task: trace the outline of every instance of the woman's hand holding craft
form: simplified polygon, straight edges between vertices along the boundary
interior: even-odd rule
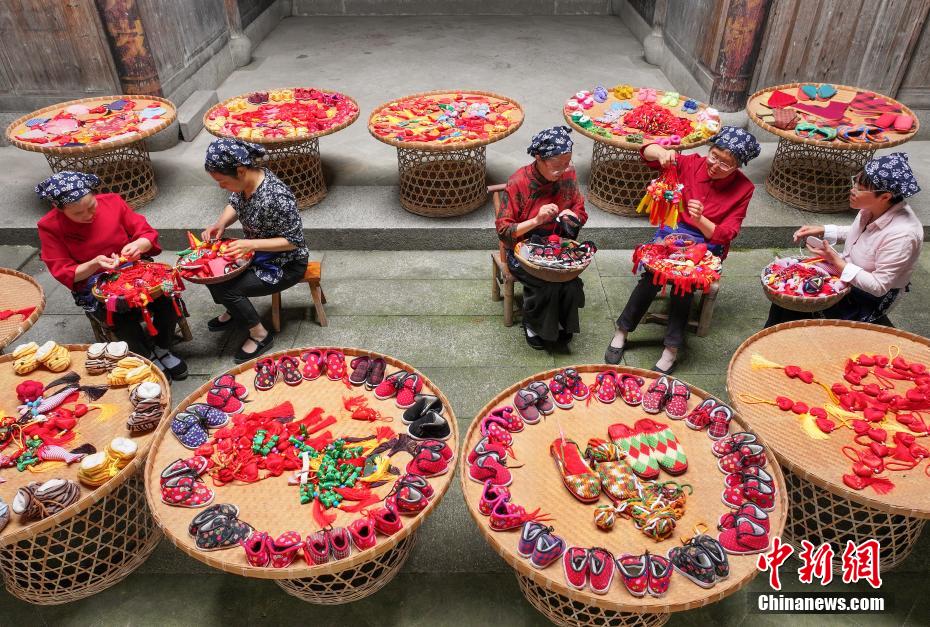
[[[151,243],[143,238],[138,239],[125,245],[121,251],[120,256],[124,258],[128,261],[136,261],[146,252],[151,249]]]
[[[659,163],[662,168],[668,168],[676,165],[677,161],[677,152],[673,150],[664,149],[660,149],[661,151],[659,154],[658,159]]]
[[[805,239],[809,236],[822,237],[824,236],[825,228],[823,225],[803,225],[794,233],[793,238],[794,242],[797,243]]]
[[[94,261],[99,268],[103,270],[113,270],[119,266],[119,258],[115,253],[108,256],[106,255],[98,255]]]
[[[558,205],[551,203],[541,206],[536,218],[538,225],[542,225],[552,221],[559,213]]]
[[[837,272],[842,273],[846,265],[846,263],[841,254],[837,251],[827,242],[823,241],[821,246],[817,246],[807,245],[807,249],[812,253],[818,256],[835,268]]]
[[[686,209],[689,217],[695,222],[700,220],[703,214],[704,206],[700,200],[692,199],[687,201]]]
[[[232,240],[227,245],[227,251],[236,257],[240,257],[245,256],[255,251],[255,246],[253,240],[244,239]]]
[[[207,227],[202,233],[201,238],[205,241],[211,241],[219,239],[224,235],[225,227],[219,224],[214,224]]]

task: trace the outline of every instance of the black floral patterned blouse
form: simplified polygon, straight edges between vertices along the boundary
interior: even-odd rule
[[[308,256],[308,249],[304,238],[301,217],[292,191],[268,169],[264,169],[264,180],[247,201],[240,192],[230,194],[229,203],[237,213],[245,235],[246,239],[263,239],[283,237],[296,246],[294,250],[272,253],[257,253],[252,266],[257,276],[267,283],[274,284],[279,281],[283,273],[282,267],[293,261],[301,259],[306,260]]]

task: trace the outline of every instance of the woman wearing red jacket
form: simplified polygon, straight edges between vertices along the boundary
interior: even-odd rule
[[[63,170],[35,186],[36,194],[52,203],[52,209],[39,220],[40,256],[54,278],[71,290],[77,305],[102,321],[106,321],[106,311],[90,292],[91,279],[96,275],[115,269],[123,258],[127,261],[134,261],[145,255],[159,254],[158,234],[141,215],[134,212],[118,194],[93,194],[100,181],[96,175]],[[133,352],[151,359],[176,380],[185,379],[188,373],[186,363],[171,352],[178,315],[170,298],[163,296],[147,305],[158,334],[151,338],[141,326],[142,316],[138,310],[112,313],[113,330],[116,336],[127,343]]]

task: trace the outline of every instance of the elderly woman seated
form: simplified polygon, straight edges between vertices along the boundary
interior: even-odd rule
[[[654,169],[677,167],[679,182],[683,184],[684,211],[676,229],[659,228],[655,237],[662,237],[674,231],[686,233],[698,242],[705,242],[710,250],[725,260],[731,241],[738,235],[755,187],[739,169],[760,154],[760,145],[752,134],[742,129],[725,126],[712,140],[712,146],[706,158],[696,154],[683,155],[655,144],[645,145],[641,151],[643,160]],[[616,323],[616,332],[605,353],[605,363],[619,364],[627,347],[627,335],[634,331],[662,287],[653,283],[653,274],[647,270],[641,277]],[[664,374],[671,374],[684,340],[684,335],[694,293],[670,294],[669,314],[663,352],[653,369]]]
[[[851,287],[850,292],[840,302],[821,312],[805,313],[789,311],[772,303],[766,327],[782,322],[813,317],[852,320],[864,322],[888,323],[886,314],[899,296],[902,289],[906,291],[919,257],[923,239],[923,226],[905,199],[921,191],[905,153],[893,153],[869,161],[854,179],[849,198],[851,207],[860,211],[850,226],[824,225],[804,225],[794,233],[794,241],[806,240],[808,250],[831,265],[843,281]],[[843,252],[839,252],[831,246],[840,241],[845,241]]]
[[[569,127],[558,126],[542,131],[534,136],[527,152],[535,159],[511,176],[503,193],[495,225],[499,238],[508,249],[508,265],[513,276],[523,284],[523,327],[527,343],[536,350],[546,349],[547,344],[568,342],[580,329],[578,310],[584,306],[583,282],[579,277],[567,282],[548,282],[530,275],[517,262],[512,251],[515,243],[535,235],[546,237],[555,234],[574,239],[588,218],[571,161],[572,142]]]

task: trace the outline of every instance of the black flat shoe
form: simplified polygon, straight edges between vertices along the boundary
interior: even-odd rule
[[[545,350],[546,346],[544,340],[538,335],[530,337],[524,326],[524,333],[526,341],[529,346],[535,350]]]
[[[209,331],[213,332],[217,332],[221,331],[226,328],[234,322],[232,317],[225,321],[220,321],[219,316],[218,316],[208,320],[207,325]]]
[[[443,405],[438,397],[430,395],[422,395],[415,400],[415,404],[405,410],[402,419],[405,424],[410,424],[415,422],[426,415],[430,411],[434,411],[441,414],[443,410]]]
[[[240,364],[248,361],[264,353],[273,345],[274,339],[274,335],[270,333],[261,341],[256,340],[250,336],[249,339],[256,343],[257,349],[253,352],[247,353],[240,347],[234,356],[235,363]]]
[[[179,358],[179,363],[175,366],[170,368],[165,365],[165,372],[170,376],[170,380],[175,381],[179,381],[187,379],[189,374],[187,363]]]
[[[661,369],[656,363],[653,367],[652,370],[656,372],[660,373],[664,375],[670,375],[674,372],[676,365],[674,362],[667,370]]]
[[[619,348],[609,345],[604,356],[605,363],[612,365],[616,365],[621,363],[625,350],[626,346]]]
[[[443,416],[435,411],[431,410],[426,412],[423,416],[408,426],[408,434],[412,437],[418,440],[432,439],[443,440],[447,439],[451,434],[451,427]]]
[[[566,344],[570,342],[573,338],[573,333],[564,330],[560,330],[557,340],[557,343]]]

